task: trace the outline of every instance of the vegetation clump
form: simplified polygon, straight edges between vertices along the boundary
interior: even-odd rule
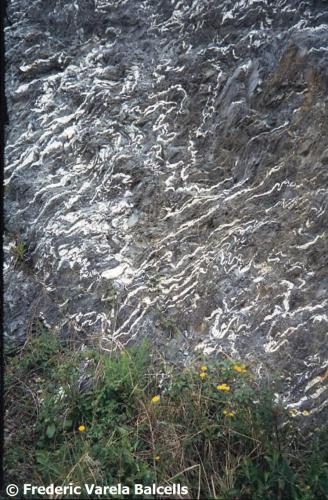
[[[136,483],[166,485],[178,483],[188,487],[189,494],[186,498],[303,500],[328,498],[328,436],[320,429],[313,433],[310,441],[298,430],[297,419],[291,417],[286,410],[275,403],[271,390],[258,382],[249,367],[237,360],[202,360],[182,369],[159,359],[146,344],[111,354],[88,348],[73,352],[48,332],[44,331],[27,343],[21,351],[7,357],[5,394],[6,408],[5,483],[48,485],[52,483],[60,485],[94,483],[98,485],[123,484],[132,487]]]
[[[21,240],[15,242],[15,243],[11,248],[11,252],[15,260],[15,263],[22,262],[25,260],[27,252],[27,248],[25,242]]]

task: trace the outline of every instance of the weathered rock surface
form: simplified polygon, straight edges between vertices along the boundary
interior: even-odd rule
[[[7,335],[16,340],[25,336],[33,317],[41,316],[46,324],[66,334],[91,335],[100,339],[105,348],[148,336],[171,356],[180,357],[202,350],[216,354],[222,351],[256,361],[283,373],[282,395],[292,404],[321,415],[327,410],[328,366],[327,358],[328,286],[327,204],[328,184],[328,3],[324,1],[268,0],[139,0],[12,0],[8,12],[10,24],[7,28],[7,88],[10,117],[7,138],[6,195],[7,281],[6,314]],[[25,241],[27,262],[20,264],[10,250],[15,241]]]

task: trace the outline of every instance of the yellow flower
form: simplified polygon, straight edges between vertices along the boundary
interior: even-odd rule
[[[152,403],[156,403],[160,401],[160,396],[158,395],[156,395],[152,397],[151,401]]]
[[[237,363],[235,364],[234,364],[232,368],[236,371],[240,373],[244,373],[248,370],[247,369],[245,364]]]
[[[155,458],[156,461],[159,461],[161,457],[159,456],[161,455],[156,455]]]
[[[298,414],[298,410],[294,408],[292,408],[288,410],[289,415],[293,417],[297,416]]]
[[[235,416],[235,412],[231,410],[225,409],[224,408],[223,413],[226,416],[232,417]]]
[[[309,416],[310,414],[311,413],[307,410],[303,410],[302,413],[303,416]]]
[[[208,370],[208,369],[206,365],[202,365],[200,368],[200,370],[204,372]]]
[[[207,373],[203,371],[204,372],[199,373],[199,375],[201,379],[205,379],[207,375]]]
[[[230,386],[228,384],[224,383],[217,385],[216,387],[218,390],[226,392],[230,391]]]
[[[81,424],[78,428],[79,432],[84,432],[86,429],[85,425]]]

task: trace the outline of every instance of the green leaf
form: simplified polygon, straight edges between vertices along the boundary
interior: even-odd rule
[[[48,463],[48,454],[46,452],[42,451],[38,451],[37,453],[36,451],[36,461],[38,464],[45,465]]]
[[[63,428],[65,429],[69,429],[72,428],[73,424],[73,421],[70,419],[66,419],[63,424]]]
[[[284,490],[285,486],[285,481],[283,479],[279,478],[278,481],[278,486],[281,491]]]
[[[53,438],[54,435],[56,431],[56,427],[55,424],[51,424],[47,427],[46,432],[46,434],[49,439]]]

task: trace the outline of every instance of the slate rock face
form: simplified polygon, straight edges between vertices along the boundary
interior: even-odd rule
[[[6,29],[7,49],[7,87],[10,122],[7,133],[6,198],[6,334],[14,340],[24,338],[35,316],[64,335],[95,336],[106,349],[148,336],[169,356],[181,359],[202,351],[218,356],[221,351],[258,362],[283,374],[281,393],[291,404],[312,409],[314,415],[327,410],[327,335],[328,311],[327,218],[328,171],[328,3],[323,1],[205,0],[113,0],[12,0],[7,13],[11,23]],[[27,249],[23,262],[18,262],[12,247],[23,240]]]

